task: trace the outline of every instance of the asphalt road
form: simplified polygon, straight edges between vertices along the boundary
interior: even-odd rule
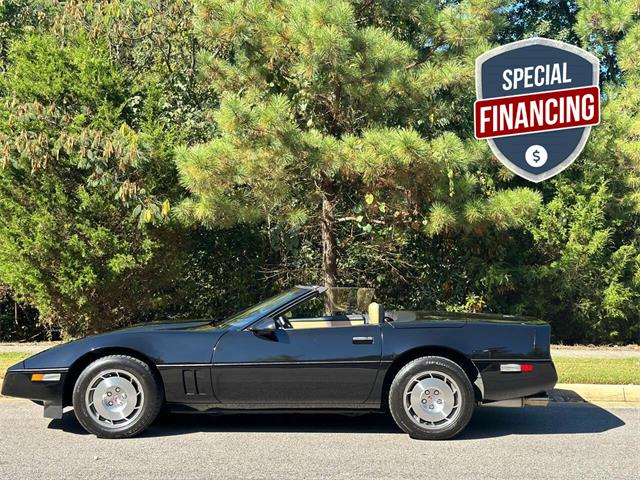
[[[388,416],[371,414],[355,417],[332,415],[235,415],[222,417],[199,415],[174,415],[161,419],[141,437],[127,440],[101,440],[84,433],[70,411],[62,420],[43,419],[40,407],[24,401],[2,400],[0,404],[0,479],[90,479],[129,480],[141,478],[157,480],[166,479],[387,479],[391,478],[440,480],[461,479],[613,479],[640,478],[640,408],[626,408],[606,410],[595,406],[569,405],[519,409],[480,408],[464,434],[457,439],[443,442],[414,441],[397,429]]]

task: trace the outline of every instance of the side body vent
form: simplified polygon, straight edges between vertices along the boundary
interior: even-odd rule
[[[197,368],[195,369],[186,369],[182,370],[184,393],[187,396],[210,396],[212,392],[210,387],[209,370],[201,368]]]

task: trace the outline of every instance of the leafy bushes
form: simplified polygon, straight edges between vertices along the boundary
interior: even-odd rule
[[[501,9],[493,2],[333,2],[293,0],[264,9],[262,2],[196,1],[179,2],[112,0],[104,2],[12,0],[0,3],[0,285],[7,286],[12,298],[0,300],[1,335],[33,336],[35,311],[42,326],[75,336],[159,317],[222,316],[290,284],[323,282],[374,287],[388,307],[486,311],[535,315],[552,322],[556,342],[637,343],[640,335],[640,252],[638,231],[640,207],[640,76],[636,48],[640,34],[638,12],[630,8],[607,9],[604,2],[515,2]],[[535,33],[579,43],[602,58],[603,117],[576,164],[555,178],[534,186],[512,176],[472,134],[473,61],[493,44],[522,38]],[[13,328],[13,299],[25,307],[25,325]]]

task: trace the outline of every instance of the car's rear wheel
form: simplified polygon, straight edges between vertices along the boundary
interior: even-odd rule
[[[389,405],[392,416],[400,428],[415,439],[436,440],[452,438],[465,428],[472,416],[475,406],[474,390],[469,379],[460,366],[447,358],[431,356],[416,359],[408,363],[396,374],[389,392]]]
[[[138,359],[123,355],[113,355],[98,359],[86,367],[76,381],[73,392],[73,403],[75,415],[82,426],[89,432],[104,438],[124,438],[133,436],[143,431],[155,420],[163,404],[163,392],[158,380],[148,365]]]

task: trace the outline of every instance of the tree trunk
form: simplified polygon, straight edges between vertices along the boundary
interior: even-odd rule
[[[324,286],[329,288],[337,286],[337,244],[335,228],[335,201],[336,203],[335,188],[333,182],[327,175],[323,174],[321,181],[322,204],[321,223],[322,244],[323,256],[323,276]],[[325,304],[325,313],[330,315],[331,305],[331,294],[326,296],[327,300]]]

